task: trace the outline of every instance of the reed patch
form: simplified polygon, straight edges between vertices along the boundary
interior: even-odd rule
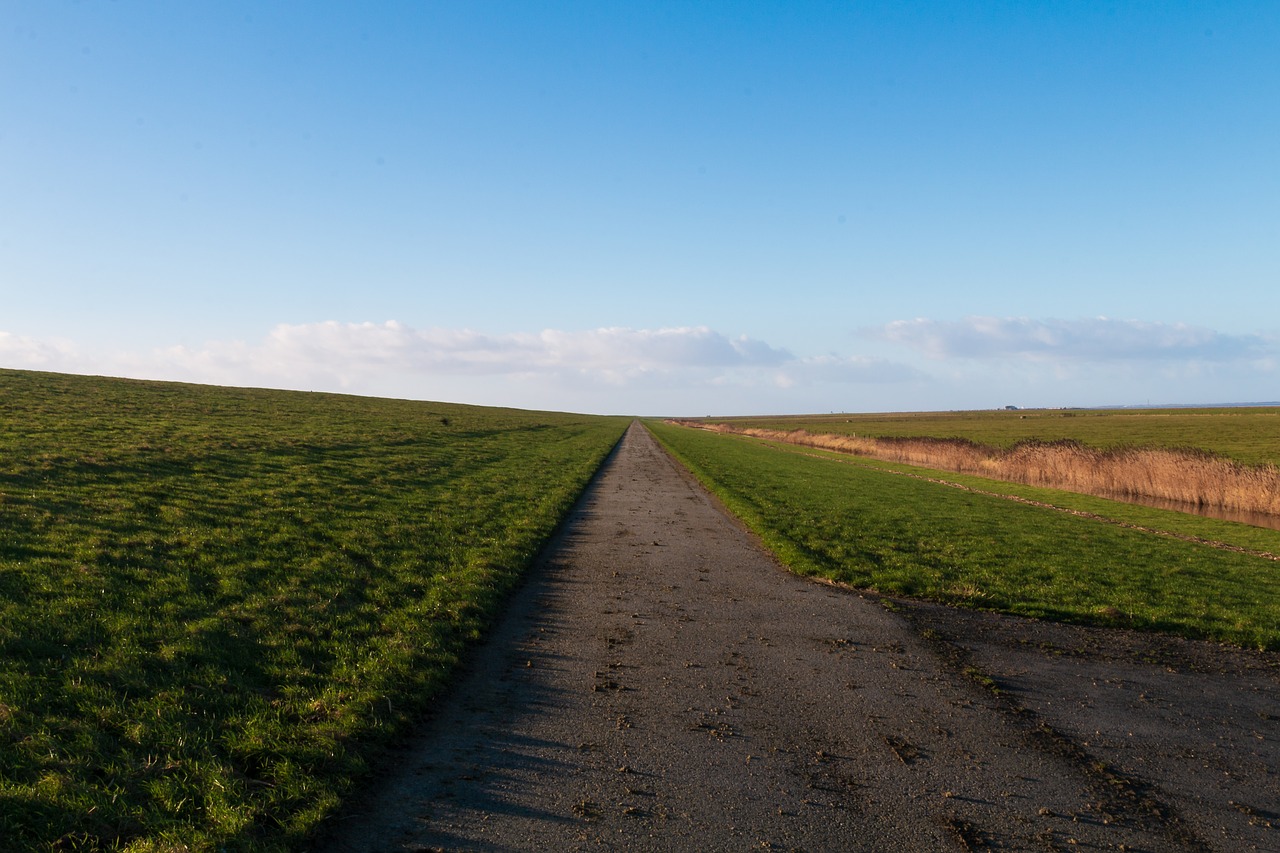
[[[965,438],[885,437],[812,433],[806,429],[778,430],[722,423],[683,421],[687,425],[720,432],[728,432],[912,465],[994,478],[1033,486],[1067,490],[1120,500],[1161,501],[1172,505],[1280,517],[1280,469],[1272,464],[1246,465],[1226,457],[1194,448],[1138,447],[1091,447],[1071,438],[1052,441],[1028,439],[1004,448],[981,444]]]

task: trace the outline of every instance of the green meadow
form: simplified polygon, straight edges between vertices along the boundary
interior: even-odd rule
[[[1280,554],[1280,532],[1081,495],[853,457],[776,442],[652,422],[649,429],[794,571],[895,595],[929,598],[953,604],[1085,624],[1136,627],[1266,649],[1280,649],[1280,564],[1264,557],[1176,538],[1155,531],[1214,541],[1253,551]],[[1007,498],[1014,496],[1101,516],[1084,517]],[[969,491],[922,478],[919,474],[969,486]]]
[[[624,419],[330,395],[143,382],[0,370],[0,849],[45,851],[286,851],[300,849],[393,741],[422,717],[628,424]],[[1280,566],[1271,560],[1151,532],[1212,540],[1254,552],[1280,553],[1280,532],[1074,494],[652,422],[653,432],[794,570],[882,592],[1087,624],[1132,626],[1262,648],[1280,648]],[[1032,416],[873,416],[735,421],[735,425],[832,432],[898,428],[898,434],[953,435],[991,443],[1066,437],[1104,447],[1152,440],[1151,424],[1159,424],[1159,443],[1206,448],[1242,460],[1273,461],[1277,451],[1263,436],[1278,413],[1258,410],[1206,429],[1206,412],[1037,418],[1071,433],[1026,435]],[[1009,495],[1094,514],[1087,518],[1010,500]],[[921,474],[971,487],[966,491],[920,478]]]
[[[505,597],[626,428],[626,420],[430,403],[78,377],[0,370],[0,839],[4,850],[295,850],[350,790],[385,744],[428,710],[467,646],[482,634]]]
[[[804,429],[810,432],[881,438],[958,438],[997,448],[1007,448],[1025,440],[1049,441],[1072,440],[1101,449],[1128,447],[1193,448],[1223,456],[1245,465],[1280,464],[1280,407],[1240,407],[1196,409],[1047,409],[878,414],[801,415],[777,417],[733,417],[707,420],[739,427],[784,430]]]

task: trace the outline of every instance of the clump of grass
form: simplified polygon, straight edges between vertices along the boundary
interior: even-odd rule
[[[252,851],[296,849],[350,789],[379,748],[429,707],[467,645],[481,635],[503,599],[625,428],[625,420],[328,395],[217,388],[0,371],[0,758],[0,845],[7,849]]]
[[[1067,438],[1058,441],[1024,440],[1004,449],[957,438],[901,437],[884,438],[830,434],[813,434],[804,429],[786,431],[686,421],[689,425],[907,464],[1001,479],[1022,484],[1066,490],[1121,500],[1154,500],[1204,509],[1280,517],[1280,469],[1271,464],[1247,465],[1195,448],[1133,447],[1095,448]]]
[[[1280,579],[1273,560],[1176,539],[989,494],[903,476],[880,463],[836,464],[837,457],[818,458],[806,452],[780,452],[764,443],[665,424],[649,424],[660,440],[760,536],[793,570],[891,594],[929,598],[953,604],[1081,623],[1144,628],[1262,648],[1280,648]],[[1214,525],[1228,539],[1232,528],[1246,530],[1252,546],[1278,551],[1280,533],[1196,518],[1198,531]],[[1134,507],[1147,521],[1162,514],[1175,523],[1180,514]],[[1029,486],[1010,487],[1022,495],[1036,494]],[[1062,495],[1044,492],[1046,501]]]

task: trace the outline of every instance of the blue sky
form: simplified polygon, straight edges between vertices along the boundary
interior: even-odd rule
[[[444,3],[8,2],[0,13],[0,366],[592,412],[677,415],[1280,400],[1280,4],[1269,2]]]

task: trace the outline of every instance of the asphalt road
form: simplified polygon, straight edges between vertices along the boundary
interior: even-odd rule
[[[1280,850],[1271,823],[1277,809],[1275,721],[1261,711],[1277,699],[1274,656],[1233,677],[1257,700],[1238,711],[1255,742],[1241,761],[1244,778],[1198,811],[1196,774],[1172,759],[1169,780],[1089,747],[1115,737],[1145,763],[1141,742],[1162,740],[1158,716],[1136,742],[1127,710],[1096,711],[1109,695],[1096,671],[1071,670],[1070,638],[1054,634],[1054,645],[1025,639],[1051,627],[1012,628],[1029,620],[974,616],[867,596],[789,575],[637,425],[633,425],[448,701],[315,849],[329,853],[436,850],[968,850]],[[1083,717],[1073,698],[1082,677],[1101,691]],[[1142,671],[1176,678],[1176,668],[1157,661]],[[1210,696],[1204,714],[1224,706]],[[1058,676],[1040,661],[1058,661]]]

